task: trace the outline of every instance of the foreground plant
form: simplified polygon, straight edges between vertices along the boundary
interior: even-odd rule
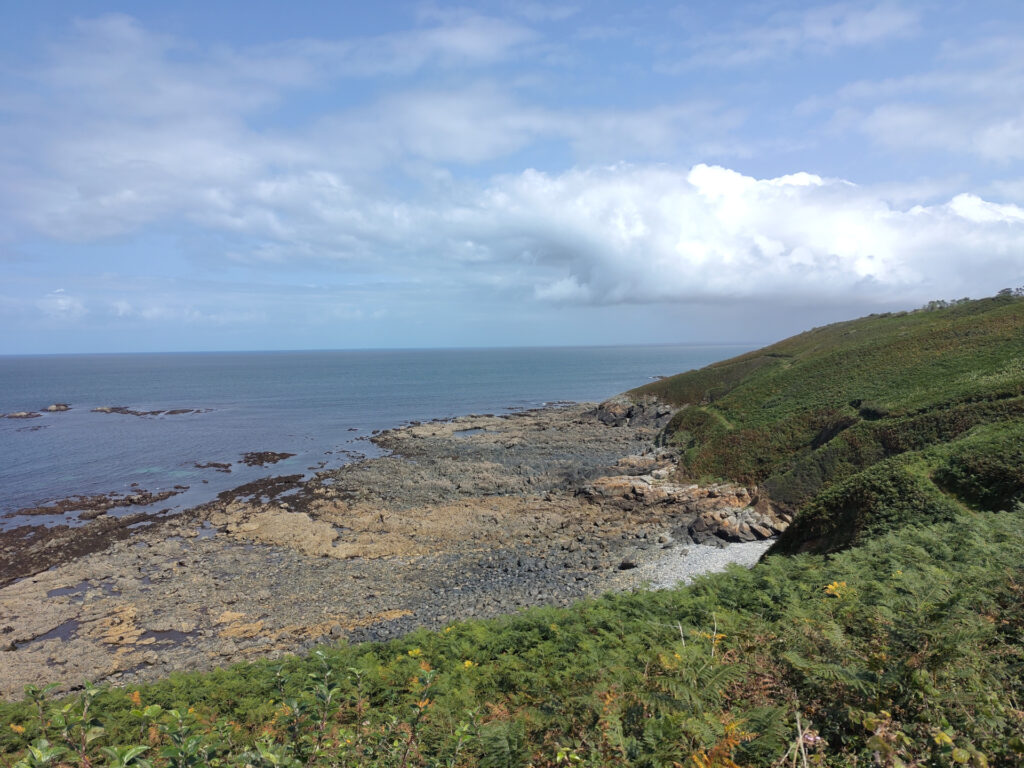
[[[552,768],[565,765],[662,767],[797,766],[1018,766],[1024,762],[1024,509],[1001,514],[976,513],[951,523],[901,531],[834,556],[771,557],[754,568],[703,578],[687,589],[610,596],[565,610],[537,609],[493,621],[457,623],[438,633],[422,631],[389,643],[323,648],[308,657],[239,666],[205,675],[179,675],[132,692],[89,688],[66,699],[52,701],[39,689],[28,690],[25,701],[0,705],[0,747],[19,766],[224,766],[333,766],[339,768]]]

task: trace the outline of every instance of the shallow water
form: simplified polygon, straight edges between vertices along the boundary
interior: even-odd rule
[[[498,413],[560,401],[598,401],[665,375],[696,368],[746,351],[740,346],[651,346],[629,347],[92,355],[0,357],[0,412],[40,411],[53,403],[70,403],[71,410],[26,420],[0,419],[0,530],[18,524],[56,524],[63,516],[3,517],[17,510],[78,494],[125,493],[137,488],[157,492],[185,484],[190,489],[152,506],[152,510],[187,508],[213,499],[217,493],[263,477],[294,474],[311,475],[315,470],[341,465],[359,454],[376,455],[375,447],[365,438],[374,431],[406,423],[474,413]],[[248,451],[288,452],[296,455],[268,467],[247,467],[239,460]],[[203,412],[153,416],[92,412],[101,406],[125,406],[137,411],[198,410]],[[146,510],[137,506],[110,509],[110,515]],[[195,465],[230,463],[230,472]]]

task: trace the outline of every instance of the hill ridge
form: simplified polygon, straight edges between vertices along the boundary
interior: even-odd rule
[[[819,327],[739,356],[637,388],[626,394],[636,400],[653,397],[678,408],[659,440],[682,451],[677,474],[691,480],[725,479],[758,486],[777,506],[798,516],[774,551],[834,551],[902,523],[938,521],[947,517],[942,498],[949,495],[977,508],[992,509],[995,501],[968,489],[973,485],[1024,483],[1024,474],[1013,455],[1004,463],[993,453],[1013,441],[1002,432],[1024,440],[1024,297],[1006,294],[908,312],[879,314]],[[981,462],[966,459],[962,441],[978,431],[990,436],[970,444],[986,458]],[[879,498],[883,487],[917,500],[909,504]],[[998,496],[998,504],[1007,505],[1024,496],[1020,491]],[[857,498],[858,510],[845,509]],[[911,473],[915,461],[924,463]]]

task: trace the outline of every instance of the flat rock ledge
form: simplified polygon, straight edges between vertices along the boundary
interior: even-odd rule
[[[729,485],[702,487],[674,481],[676,455],[654,441],[670,410],[652,402],[635,411],[614,404],[568,405],[506,415],[478,415],[404,426],[372,437],[389,454],[321,472],[308,481],[286,476],[243,487],[204,506],[175,516],[99,517],[78,528],[19,529],[0,536],[0,565],[19,575],[0,580],[0,696],[18,697],[25,685],[55,682],[66,691],[88,680],[125,686],[159,678],[177,670],[204,670],[259,658],[274,658],[325,643],[389,639],[419,627],[438,628],[460,619],[493,617],[537,605],[565,605],[610,591],[669,585],[731,562],[750,564],[789,521],[755,490]]]

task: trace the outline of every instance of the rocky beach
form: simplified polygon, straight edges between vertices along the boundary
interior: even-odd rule
[[[736,561],[751,565],[790,520],[753,489],[732,485],[699,486],[677,482],[675,452],[656,444],[656,435],[672,414],[664,405],[615,399],[602,404],[567,404],[497,416],[477,415],[403,426],[371,437],[386,455],[319,472],[313,477],[283,476],[240,487],[210,503],[179,514],[107,515],[109,500],[97,501],[97,513],[77,526],[22,527],[0,533],[0,696],[17,697],[25,685],[57,682],[65,691],[89,681],[124,684],[158,678],[177,670],[199,670],[302,651],[318,643],[388,638],[418,627],[438,627],[459,619],[494,616],[534,605],[563,605],[612,590],[667,586]],[[278,454],[259,451],[252,460],[273,460]]]

